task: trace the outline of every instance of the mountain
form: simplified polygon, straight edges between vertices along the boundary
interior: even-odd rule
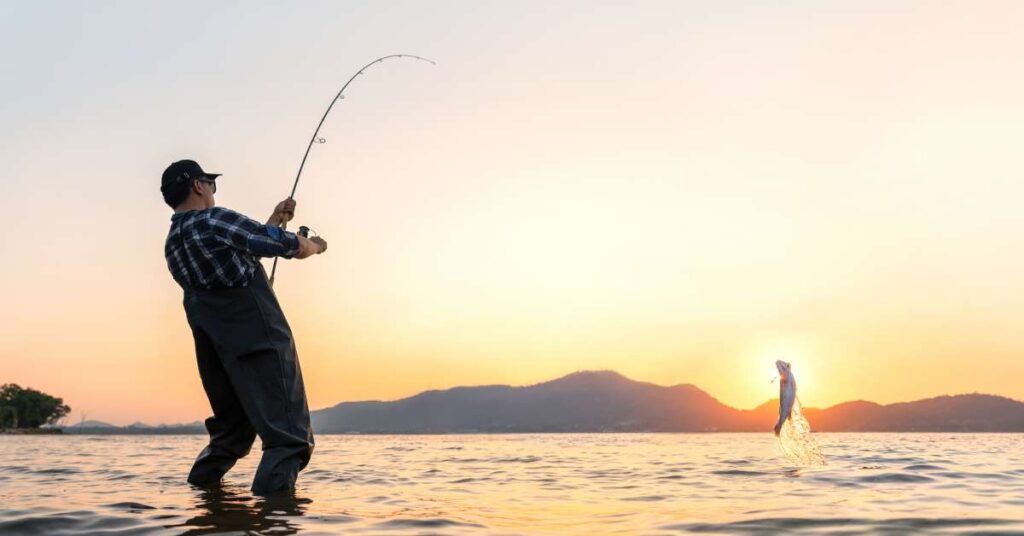
[[[489,385],[428,391],[396,401],[347,402],[311,413],[316,433],[502,433],[567,432],[768,432],[778,417],[778,400],[771,400],[749,411],[729,407],[691,384],[664,386],[631,380],[613,371],[581,371],[547,382],[526,386]],[[884,405],[866,401],[845,402],[825,409],[807,408],[803,410],[815,432],[1024,432],[1024,403],[1003,397],[981,394],[966,394]],[[206,434],[202,422],[150,426],[140,422],[127,426],[116,426],[96,420],[63,427],[64,433],[101,434]]]
[[[751,410],[740,410],[727,406],[693,385],[662,386],[632,380],[612,371],[582,371],[543,383],[519,387],[492,385],[428,391],[408,398],[389,402],[377,401],[347,402],[311,413],[314,429],[321,433],[502,433],[559,432],[691,432],[724,431],[739,432],[771,430],[778,415],[778,401],[771,401]],[[912,402],[884,405],[861,401],[844,403],[825,409],[805,408],[804,413],[816,431],[1024,432],[1024,403],[997,396],[973,394],[940,397]]]
[[[692,385],[666,387],[630,380],[612,371],[574,373],[552,381],[524,387],[497,386],[459,387],[441,391],[428,391],[412,397],[392,402],[347,402],[313,413],[314,430],[324,432],[402,433],[540,432],[641,431],[701,431],[713,429],[723,417],[734,411]]]

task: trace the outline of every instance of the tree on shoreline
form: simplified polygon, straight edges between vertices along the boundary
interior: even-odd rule
[[[17,428],[18,423],[17,418],[17,413],[13,407],[5,406],[0,406],[0,429]]]
[[[63,403],[63,399],[29,388],[23,388],[15,384],[5,384],[0,387],[0,428],[37,428],[45,424],[55,424],[69,413],[71,408]]]

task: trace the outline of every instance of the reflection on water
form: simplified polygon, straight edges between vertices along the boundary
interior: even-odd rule
[[[238,531],[242,533],[251,533],[285,535],[296,534],[300,527],[289,518],[302,516],[307,505],[313,501],[294,494],[280,494],[275,496],[254,498],[245,493],[236,492],[229,486],[214,486],[206,488],[199,488],[198,500],[194,509],[198,512],[179,526],[188,528],[181,534],[188,535],[218,534],[228,531]]]
[[[311,466],[300,475],[298,494],[265,498],[254,497],[247,490],[259,456],[243,459],[220,487],[196,488],[184,483],[188,468],[205,441],[199,436],[0,436],[0,531],[1,535],[186,534],[505,534],[672,534],[696,532],[762,534],[801,532],[881,533],[940,532],[1024,533],[1024,436],[1009,434],[814,434],[830,458],[824,467],[796,467],[786,462],[777,439],[768,434],[591,434],[455,436],[321,436]]]

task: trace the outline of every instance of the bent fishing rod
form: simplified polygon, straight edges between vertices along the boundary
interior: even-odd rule
[[[319,136],[319,132],[334,105],[344,98],[344,93],[348,86],[358,77],[364,74],[366,70],[374,65],[389,59],[410,59],[427,62],[435,66],[435,61],[422,57],[409,54],[394,54],[378,58],[362,67],[348,79],[331,101],[319,122],[310,140],[299,167],[289,198],[293,199],[306,161],[313,145],[326,143],[326,139]],[[274,257],[269,283],[273,286],[278,261],[278,257]],[[301,225],[299,235],[308,236],[309,228]],[[280,226],[283,230],[286,226],[287,222],[283,222]]]

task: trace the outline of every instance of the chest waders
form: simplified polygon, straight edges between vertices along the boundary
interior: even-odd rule
[[[257,270],[248,286],[207,290],[183,286],[185,312],[193,334],[200,376],[214,415],[204,422],[211,439],[195,461],[188,478],[189,482],[198,485],[216,484],[239,458],[248,454],[257,434],[262,439],[263,454],[251,486],[254,493],[263,495],[294,488],[298,472],[308,464],[314,446],[314,442],[301,371],[290,329],[261,264],[257,263]]]

